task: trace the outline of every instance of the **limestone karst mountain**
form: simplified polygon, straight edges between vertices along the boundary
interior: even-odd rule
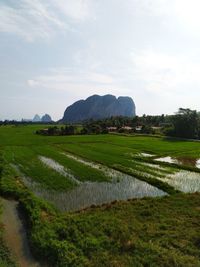
[[[39,115],[37,114],[36,114],[33,119],[32,121],[35,122],[41,122],[41,119]]]
[[[41,121],[44,122],[52,122],[51,116],[48,114],[44,114],[46,115],[42,116]]]
[[[129,97],[123,97],[121,96],[117,98],[115,96],[111,95],[106,95],[102,96],[96,95],[94,95],[89,97],[85,100],[80,100],[76,102],[70,106],[65,110],[64,115],[61,121],[64,122],[79,122],[90,119],[97,119],[108,118],[112,116],[126,116],[130,117],[135,116],[135,105],[133,100]]]

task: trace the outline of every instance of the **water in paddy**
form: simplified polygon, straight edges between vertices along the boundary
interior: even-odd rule
[[[153,157],[154,155],[149,153],[145,153],[143,152],[138,154],[141,156],[144,157]]]
[[[166,193],[159,189],[145,182],[139,180],[133,177],[120,172],[102,165],[98,164],[70,154],[66,154],[66,156],[81,163],[96,169],[100,170],[105,174],[111,177],[111,182],[86,182],[77,184],[75,188],[71,190],[66,192],[62,192],[50,191],[43,188],[37,183],[33,182],[32,179],[28,178],[24,176],[21,176],[24,182],[37,196],[41,197],[54,204],[58,208],[63,211],[73,211],[82,209],[88,207],[92,205],[100,205],[104,203],[109,203],[116,200],[126,200],[132,198],[152,197],[168,195]],[[54,164],[52,166],[59,166],[59,168],[53,168],[60,173],[60,169],[63,171],[65,168],[61,165],[51,159],[43,158],[43,161]]]
[[[152,197],[168,195],[166,193],[159,189],[128,175],[123,175],[124,177],[119,178],[119,181],[107,182],[100,182],[102,183],[94,182],[86,182],[81,184],[74,189],[66,192],[59,192],[46,190],[41,188],[39,184],[26,177],[23,177],[23,182],[38,196],[43,198],[48,201],[52,203],[59,209],[62,211],[73,211],[82,209],[88,207],[92,205],[100,205],[104,203],[109,203],[116,200],[126,200],[132,198]]]
[[[200,174],[198,173],[186,171],[180,171],[176,173],[165,177],[166,178],[157,178],[167,183],[172,186],[176,189],[186,193],[189,193],[200,192]]]
[[[159,189],[128,175],[121,174],[118,179],[120,181],[106,182],[100,182],[102,183],[94,182],[86,182],[81,184],[71,191],[59,193],[55,192],[50,192],[46,190],[37,188],[34,189],[35,193],[39,196],[51,202],[61,210],[64,211],[73,211],[82,209],[88,207],[92,205],[100,205],[104,203],[109,203],[116,200],[126,200],[132,198],[152,197],[168,195],[166,193]]]
[[[189,166],[193,167],[200,168],[200,159],[198,159],[187,157],[172,157],[168,156],[166,157],[158,158],[154,159],[157,161],[169,163],[173,163],[182,165]]]

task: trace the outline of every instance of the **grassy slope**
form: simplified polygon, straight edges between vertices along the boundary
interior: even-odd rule
[[[199,209],[200,207],[199,194],[193,195],[180,195],[158,199],[153,199],[135,200],[106,206],[95,210],[91,210],[81,214],[77,214],[66,220],[66,238],[72,241],[75,236],[69,237],[71,230],[80,234],[84,233],[86,237],[81,243],[77,242],[78,247],[85,252],[89,260],[89,266],[200,266],[200,253],[199,249],[200,239],[200,235],[198,230],[200,226],[200,216]],[[74,220],[74,225],[70,227],[70,220]]]

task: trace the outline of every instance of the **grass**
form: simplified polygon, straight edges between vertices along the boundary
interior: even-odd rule
[[[0,131],[0,146],[4,147],[7,146],[20,146],[43,145],[56,144],[85,143],[99,143],[101,146],[101,143],[105,143],[114,145],[118,147],[124,147],[135,150],[152,153],[156,153],[158,155],[168,155],[179,154],[183,153],[186,155],[191,152],[191,155],[200,156],[200,142],[184,141],[173,140],[162,138],[157,137],[139,136],[132,136],[109,135],[71,136],[43,136],[34,134],[36,130],[46,127],[41,125],[29,125],[27,126],[1,126]]]
[[[89,234],[88,241],[84,239],[84,244],[80,243],[80,248],[87,253],[90,260],[89,266],[184,266],[200,266],[199,239],[200,237],[197,230],[200,225],[199,204],[199,194],[196,195],[177,195],[177,196],[154,199],[135,200],[128,202],[122,202],[111,205],[106,205],[95,210],[91,210],[73,215],[70,219],[73,220],[80,233]],[[66,238],[70,230],[67,222],[66,231]]]

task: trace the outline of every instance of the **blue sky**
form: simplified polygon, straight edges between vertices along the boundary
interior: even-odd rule
[[[200,0],[62,0],[0,0],[0,119],[12,119],[31,118],[37,113],[41,115],[48,112],[55,120],[61,118],[66,107],[77,100],[85,98],[93,94],[113,94],[117,96],[131,96],[135,101],[138,115],[147,114],[170,114],[174,112],[180,107],[187,107],[199,110],[200,88],[200,18],[199,14],[200,6]]]

